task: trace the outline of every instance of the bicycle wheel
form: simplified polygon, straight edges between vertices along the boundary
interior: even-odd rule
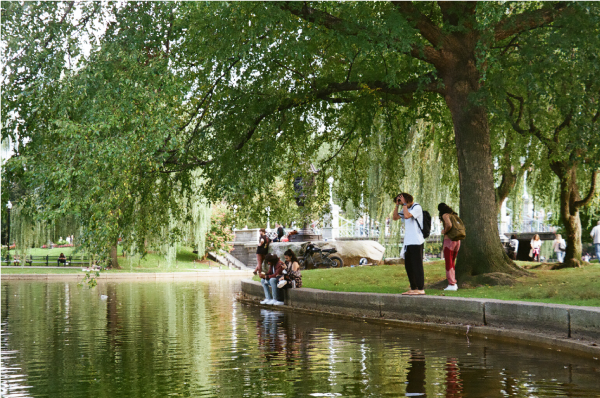
[[[343,267],[343,261],[340,257],[336,256],[332,256],[328,258],[331,260],[331,266],[336,268],[341,267]]]
[[[302,270],[306,269],[306,265],[305,260],[304,258],[299,258],[298,261],[301,271]]]

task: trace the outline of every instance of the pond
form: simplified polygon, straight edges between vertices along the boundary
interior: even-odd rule
[[[68,282],[3,281],[1,288],[2,368],[1,395],[5,397],[260,397],[264,396],[351,397],[414,396],[443,397],[595,397],[600,395],[600,362],[552,351],[459,336],[286,311],[279,309],[265,309],[237,302],[235,298],[240,289],[240,281],[234,279],[214,280],[199,282],[104,282],[92,289]]]

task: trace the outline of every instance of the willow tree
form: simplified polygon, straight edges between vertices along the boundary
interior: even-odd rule
[[[496,222],[494,184],[487,104],[480,97],[487,73],[495,68],[494,58],[521,33],[540,27],[556,30],[590,7],[579,3],[329,2],[199,3],[92,3],[80,22],[73,16],[73,3],[61,3],[31,19],[27,11],[39,6],[3,2],[3,25],[9,25],[8,89],[3,94],[3,113],[17,115],[9,125],[3,126],[3,135],[17,133],[21,140],[29,140],[20,154],[23,169],[48,174],[48,181],[38,178],[34,183],[43,187],[50,210],[60,207],[57,191],[73,189],[73,182],[92,178],[92,192],[83,203],[98,212],[85,217],[91,236],[104,241],[114,238],[110,224],[130,225],[141,209],[147,209],[147,222],[167,224],[164,207],[177,217],[177,206],[169,195],[174,190],[188,190],[191,171],[200,169],[206,182],[201,191],[211,199],[236,196],[241,204],[278,175],[289,177],[302,172],[304,162],[326,144],[338,148],[363,139],[382,108],[407,118],[447,113],[453,127],[460,181],[461,213],[469,231],[458,265],[459,275],[518,271],[501,249]],[[78,68],[65,67],[64,60],[75,47],[77,34],[90,19],[110,13],[107,31],[97,36],[97,43],[89,57],[82,57]],[[388,131],[390,145],[408,140],[407,130]],[[67,147],[58,160],[37,155],[55,148],[48,143]],[[353,120],[361,129],[343,129],[340,120]],[[65,177],[53,174],[57,161],[64,165]],[[40,61],[49,54],[54,55],[47,64]]]
[[[230,94],[222,104],[231,110],[216,118],[222,132],[232,132],[234,138],[219,152],[239,156],[259,149],[266,136],[293,140],[306,139],[306,120],[316,116],[322,120],[326,130],[336,130],[334,122],[342,116],[357,114],[357,122],[365,127],[375,119],[374,115],[381,107],[419,109],[439,106],[440,98],[449,110],[454,128],[460,178],[461,212],[470,231],[461,255],[458,271],[464,274],[477,274],[494,271],[513,271],[512,264],[504,255],[498,238],[494,200],[494,190],[487,107],[477,99],[487,68],[494,68],[485,62],[490,54],[500,54],[502,50],[493,48],[508,45],[515,36],[538,26],[551,26],[557,17],[579,12],[576,6],[561,3],[500,5],[494,4],[461,3],[417,4],[402,2],[398,3],[255,3],[224,7],[217,5],[213,11],[199,5],[188,14],[190,20],[203,21],[202,16],[211,15],[210,21],[196,25],[195,33],[188,43],[188,49],[196,41],[196,48],[210,47],[205,65],[221,70],[231,66],[240,82],[223,89]],[[327,137],[318,136],[318,141],[335,140],[342,145],[361,140],[369,129],[346,129],[340,134],[333,132]],[[406,131],[390,135],[398,141],[407,140]],[[216,15],[224,24],[214,23]],[[209,43],[205,37],[216,38]]]
[[[555,176],[560,185],[559,196],[559,208],[560,220],[564,226],[567,247],[565,266],[579,266],[582,256],[580,209],[590,203],[597,191],[598,177],[600,173],[600,86],[597,77],[600,72],[600,58],[597,53],[600,42],[600,18],[592,13],[592,17],[573,18],[570,25],[563,27],[561,31],[541,30],[529,32],[514,40],[512,45],[516,47],[524,46],[530,50],[514,52],[509,49],[501,63],[506,73],[513,75],[515,79],[500,82],[501,89],[495,98],[503,105],[505,117],[516,133],[528,140],[536,140],[542,155],[535,163],[541,171],[546,170]],[[554,49],[550,55],[532,43],[543,43]],[[565,35],[573,38],[567,45],[563,40]]]

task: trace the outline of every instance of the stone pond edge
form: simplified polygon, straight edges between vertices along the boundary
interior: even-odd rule
[[[277,307],[307,312],[314,312],[379,323],[425,329],[452,331],[457,334],[515,342],[587,356],[600,361],[600,307],[585,307],[566,305],[470,298],[435,296],[414,296],[410,297],[394,294],[336,292],[305,288],[284,290],[284,306]],[[265,298],[261,283],[251,280],[243,280],[241,288],[241,300],[254,304]]]

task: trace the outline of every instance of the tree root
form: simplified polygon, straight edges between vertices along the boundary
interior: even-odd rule
[[[489,286],[510,286],[515,284],[517,280],[516,276],[512,274],[498,272],[494,272],[473,276],[468,276],[460,280],[459,287],[466,287]],[[524,275],[529,275],[529,273],[524,273]]]
[[[589,262],[585,262],[577,259],[570,259],[562,263],[556,263],[549,269],[554,270],[558,270],[566,268],[580,268],[586,265],[590,265],[590,263]]]
[[[460,289],[467,288],[472,288],[482,286],[511,286],[515,284],[518,278],[512,274],[497,272],[489,273],[474,276],[466,276],[459,278],[458,283]],[[448,283],[446,279],[426,285],[425,289],[441,290],[447,287]],[[527,275],[532,276],[528,272]]]

